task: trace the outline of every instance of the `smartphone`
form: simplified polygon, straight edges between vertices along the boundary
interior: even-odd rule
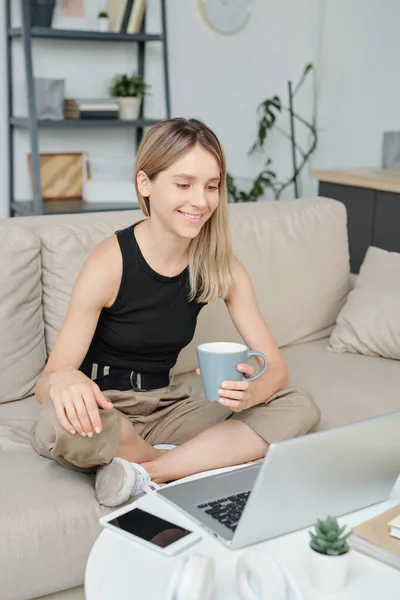
[[[130,506],[126,506],[100,518],[99,522],[104,527],[120,534],[130,540],[138,543],[156,551],[165,556],[173,556],[180,553],[201,540],[201,535],[197,533],[138,508],[133,508],[131,504]]]

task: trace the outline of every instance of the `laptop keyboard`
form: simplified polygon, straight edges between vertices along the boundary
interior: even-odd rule
[[[233,531],[235,531],[249,496],[250,491],[230,496],[221,498],[217,500],[206,503],[199,504],[197,507]]]

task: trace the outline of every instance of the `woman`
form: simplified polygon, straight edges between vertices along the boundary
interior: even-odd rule
[[[43,408],[31,435],[32,445],[38,453],[71,468],[97,473],[95,487],[99,503],[115,507],[137,493],[153,488],[152,482],[162,483],[205,470],[243,463],[264,457],[270,442],[308,433],[319,422],[319,411],[311,397],[303,391],[287,387],[289,379],[287,366],[257,306],[251,281],[243,266],[232,253],[227,225],[226,169],[224,153],[215,134],[199,120],[176,118],[158,123],[150,129],[143,139],[137,155],[135,185],[141,208],[147,218],[111,236],[98,245],[87,259],[74,286],[67,314],[35,392]],[[218,403],[192,397],[186,384],[175,384],[171,372],[180,351],[193,337],[197,316],[205,304],[223,297],[234,324],[248,346],[268,356],[268,371],[255,381],[223,382]],[[253,367],[241,363],[237,368],[247,376],[252,376]],[[176,449],[159,448],[158,444],[175,444]]]

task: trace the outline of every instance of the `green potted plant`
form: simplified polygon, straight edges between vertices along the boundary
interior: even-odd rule
[[[318,590],[325,593],[336,593],[343,589],[346,583],[349,568],[350,556],[350,548],[347,540],[352,532],[345,533],[346,526],[340,527],[335,517],[329,516],[324,520],[317,520],[314,531],[309,531],[311,539],[309,544],[311,549],[311,571],[310,573],[313,585]]]
[[[122,120],[134,120],[138,119],[142,100],[147,91],[150,86],[145,81],[143,77],[134,73],[131,75],[124,74],[120,75],[116,75],[109,90],[110,95],[118,100],[119,108],[119,118]]]
[[[108,32],[109,30],[109,16],[107,12],[108,11],[102,11],[98,13],[98,30],[102,32]]]
[[[301,173],[312,155],[316,150],[318,139],[318,132],[316,118],[316,101],[313,102],[311,119],[308,120],[295,111],[293,113],[293,119],[298,122],[300,127],[305,127],[308,132],[307,141],[304,145],[298,141],[294,142],[289,133],[279,125],[279,115],[284,114],[291,114],[291,106],[286,106],[277,95],[275,95],[262,101],[257,109],[258,117],[258,131],[256,140],[248,152],[248,156],[262,155],[267,146],[272,132],[277,131],[290,140],[295,155],[300,157],[294,172],[283,180],[278,176],[271,158],[267,158],[261,170],[254,180],[241,177],[234,177],[228,172],[227,177],[227,189],[228,201],[232,203],[243,202],[254,202],[260,200],[268,194],[272,199],[279,200],[283,192],[296,181],[300,178]],[[292,99],[296,96],[309,77],[313,76],[313,86],[315,86],[315,66],[310,62],[305,67],[301,76],[294,88]]]

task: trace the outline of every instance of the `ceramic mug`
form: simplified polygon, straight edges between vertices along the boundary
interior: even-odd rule
[[[244,344],[227,342],[213,342],[199,345],[197,348],[197,356],[201,374],[204,393],[207,400],[212,401],[218,401],[219,397],[218,391],[223,381],[239,381],[241,380],[252,381],[258,378],[266,371],[268,363],[266,356],[262,352],[250,351]],[[251,356],[260,356],[264,361],[264,365],[260,372],[250,377],[246,377],[236,369],[239,363],[246,363]]]

